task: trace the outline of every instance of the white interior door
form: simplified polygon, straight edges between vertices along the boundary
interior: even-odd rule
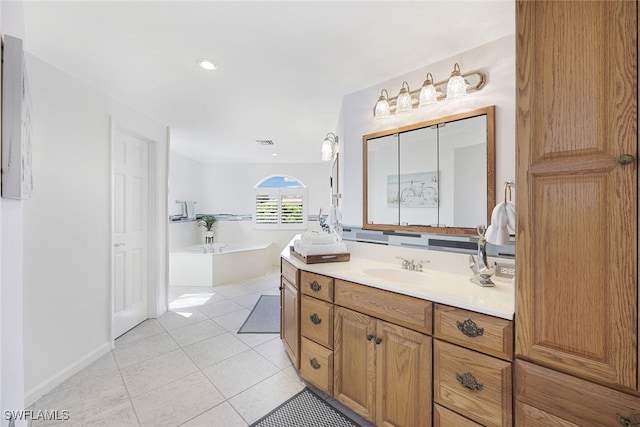
[[[149,181],[149,142],[121,130],[115,129],[113,145],[113,268],[114,293],[113,297],[114,323],[114,338],[119,336],[148,318],[148,284],[149,270],[148,241],[149,197],[148,193]]]

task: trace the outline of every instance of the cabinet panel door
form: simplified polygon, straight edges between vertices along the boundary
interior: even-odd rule
[[[517,5],[517,192],[516,271],[517,275],[516,306],[516,355],[585,378],[635,389],[637,378],[637,215],[637,1],[597,1],[579,2],[547,1],[541,2],[519,1]],[[633,156],[631,164],[621,164],[618,159],[623,153]]]
[[[299,354],[300,344],[299,321],[300,317],[299,312],[299,295],[296,287],[283,277],[281,280],[281,338],[285,348],[295,368],[299,370]]]
[[[431,337],[402,327],[378,320],[376,328],[376,365],[377,377],[376,423],[383,426],[406,427],[425,427],[431,425],[431,386],[432,382],[431,373],[431,363],[432,341]]]
[[[334,325],[334,398],[347,406],[364,418],[372,422],[375,415],[375,319],[365,315],[340,307],[336,307]]]

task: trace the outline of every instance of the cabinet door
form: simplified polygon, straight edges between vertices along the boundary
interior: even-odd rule
[[[408,427],[422,427],[431,425],[431,387],[432,383],[431,372],[431,363],[432,341],[431,337],[405,328],[378,320],[376,327],[376,387],[377,391],[376,408],[376,424],[381,426]]]
[[[300,308],[298,290],[293,284],[289,283],[286,279],[282,278],[281,293],[281,338],[285,348],[295,368],[299,369],[300,340],[299,325],[299,306]]]
[[[344,404],[369,421],[373,421],[375,404],[375,319],[368,316],[338,306],[335,313],[334,328],[334,398]]]
[[[517,6],[517,137],[516,338],[516,355],[585,378],[635,389],[637,380],[637,222],[637,2],[625,1],[518,1]],[[633,159],[627,165],[620,156],[628,154]]]

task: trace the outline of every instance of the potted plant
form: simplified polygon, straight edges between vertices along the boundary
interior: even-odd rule
[[[212,215],[205,215],[197,222],[199,226],[204,227],[206,231],[205,232],[205,243],[209,244],[214,242],[213,241],[214,236],[213,231],[213,227],[216,220]]]

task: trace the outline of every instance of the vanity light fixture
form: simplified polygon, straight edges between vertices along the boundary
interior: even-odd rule
[[[410,112],[413,107],[412,102],[412,97],[410,93],[409,86],[407,82],[403,80],[402,86],[396,101],[396,113],[403,113]]]
[[[201,59],[198,63],[199,66],[203,69],[207,71],[212,71],[217,69],[217,66],[212,60],[204,58],[206,59]]]
[[[447,99],[452,99],[461,97],[467,95],[467,83],[460,73],[460,68],[458,63],[455,63],[454,68],[451,74],[447,84]]]
[[[438,94],[434,85],[433,84],[433,77],[429,71],[421,89],[419,97],[419,107],[423,107],[427,105],[437,103],[438,101]]]
[[[326,136],[322,144],[321,151],[321,156],[322,161],[329,161],[333,159],[336,149],[337,151],[338,137],[334,133],[330,132]]]
[[[382,118],[389,117],[391,111],[389,102],[388,101],[388,93],[386,89],[382,89],[381,94],[374,108],[374,118]]]
[[[435,104],[440,101],[453,99],[480,90],[485,86],[486,80],[486,75],[480,71],[475,71],[463,74],[461,73],[459,64],[456,63],[449,79],[433,83],[433,77],[431,73],[427,73],[426,79],[419,90],[410,91],[408,82],[403,81],[401,89],[397,97],[389,98],[388,93],[386,89],[382,89],[381,94],[374,108],[373,114],[375,119],[385,118],[391,115],[410,111],[416,107],[424,107],[430,104]],[[414,106],[414,97],[417,101]]]

